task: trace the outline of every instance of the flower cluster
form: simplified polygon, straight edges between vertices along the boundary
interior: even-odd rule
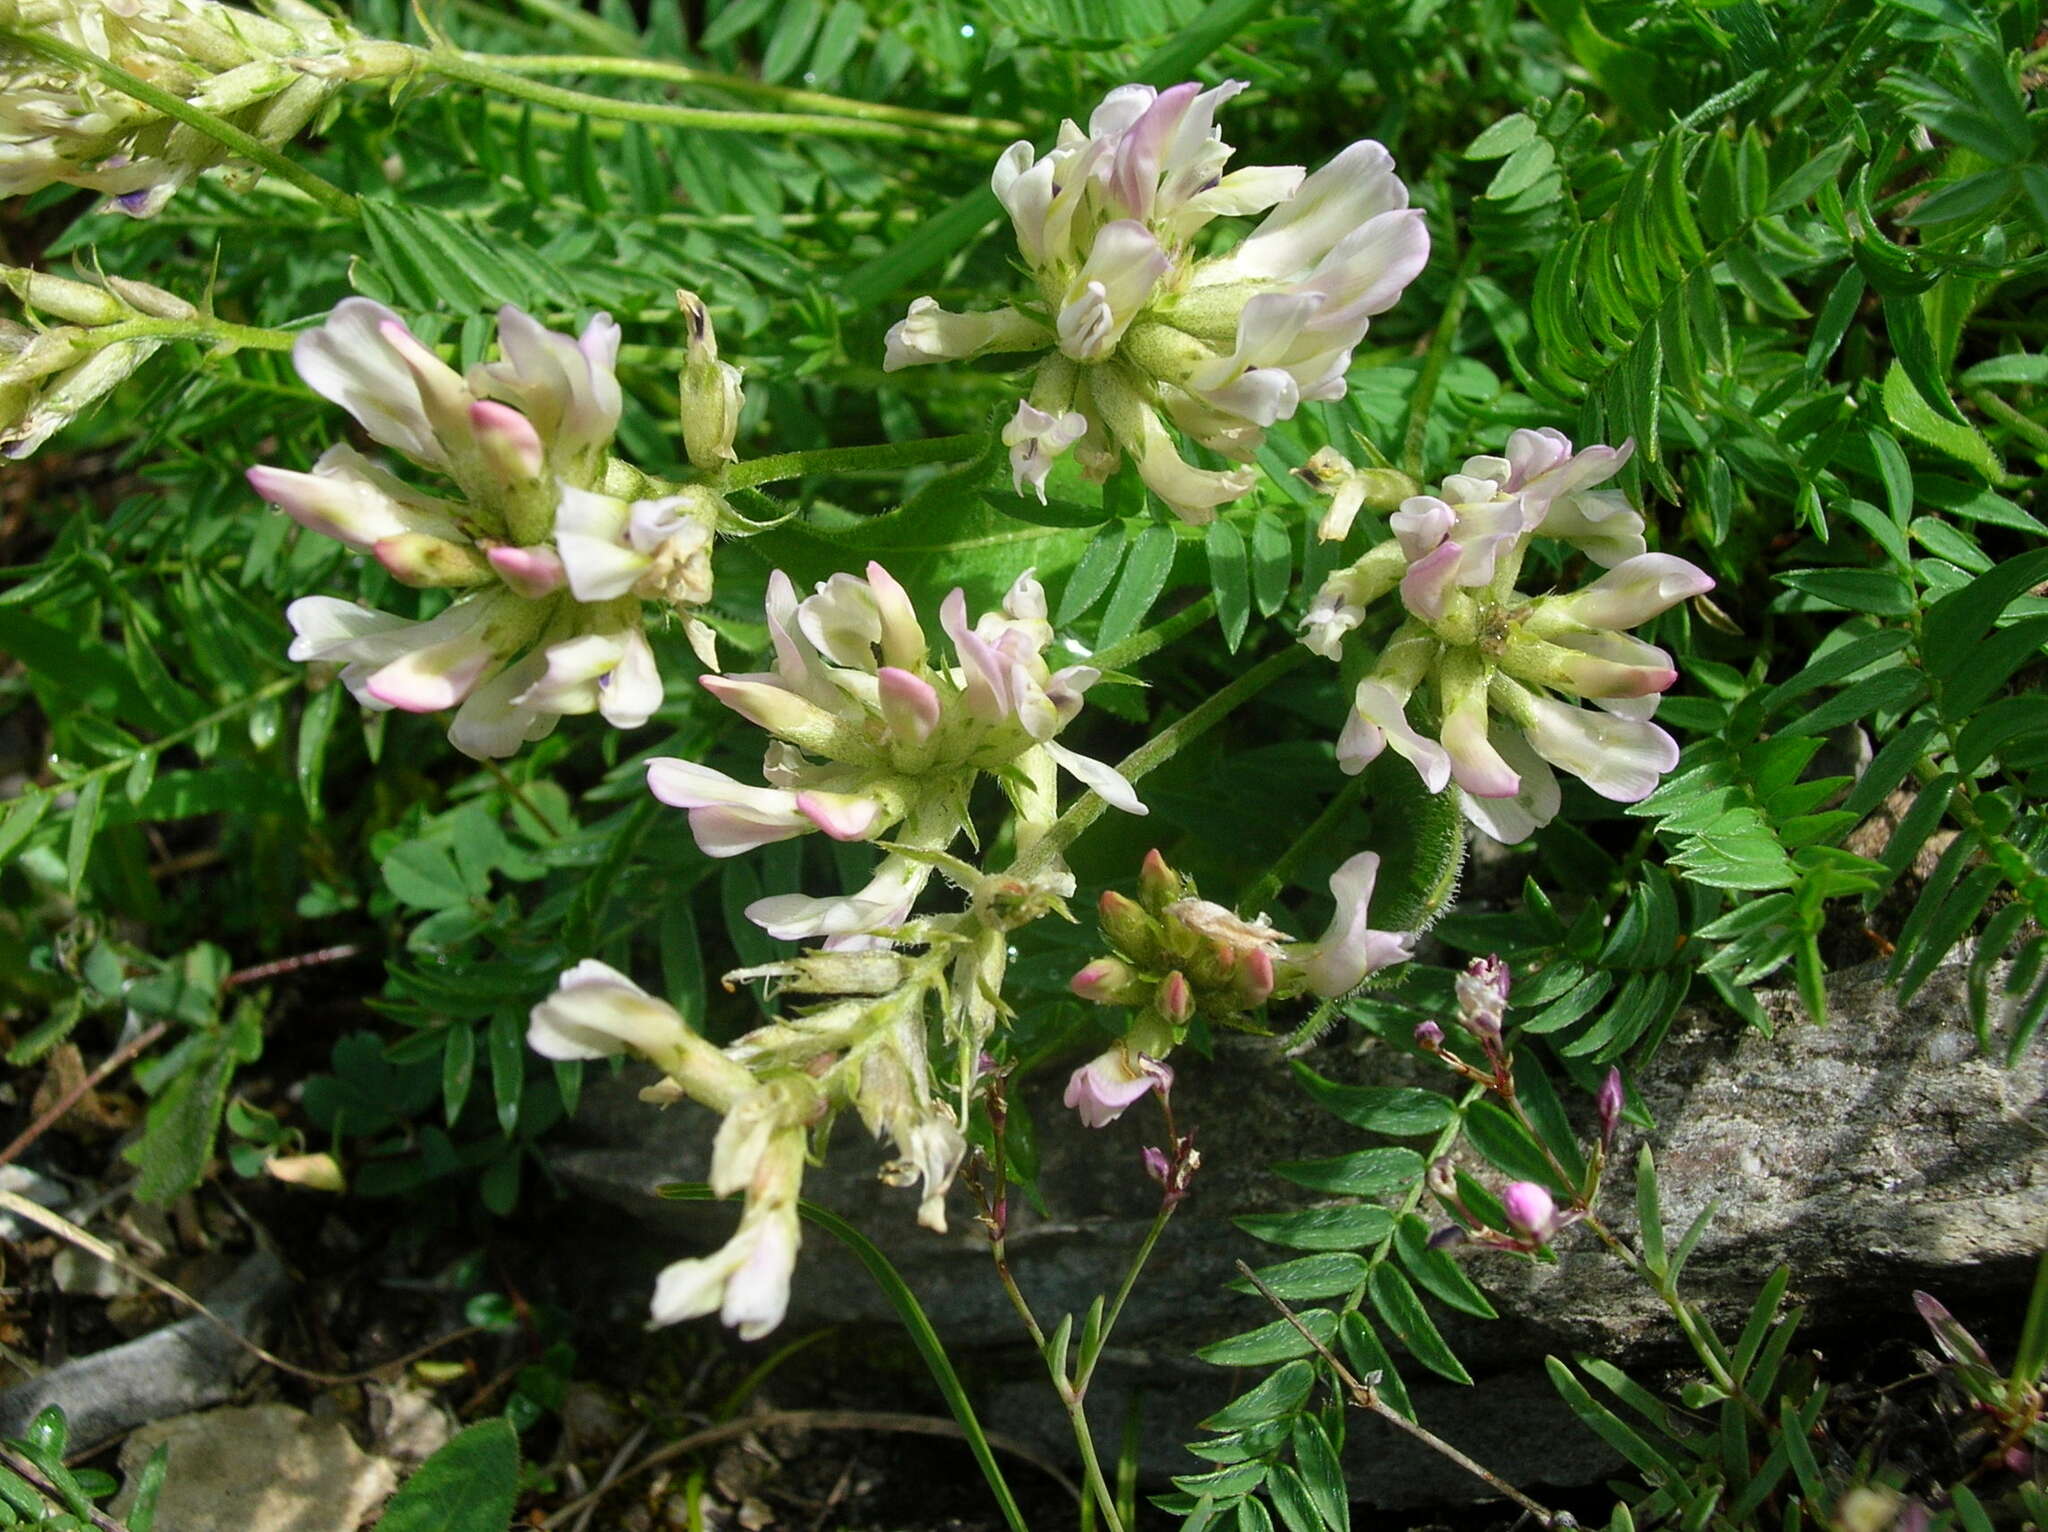
[[[17,267],[0,266],[0,284],[11,291],[40,328],[0,320],[0,458],[21,459],[32,455],[49,437],[113,390],[167,341],[165,335],[125,334],[117,328],[135,320],[197,318],[194,306],[150,284],[108,276],[105,287]]]
[[[204,0],[0,0],[0,26],[102,60],[230,123],[270,147],[282,145],[303,130],[345,81],[389,77],[410,68],[413,49],[368,40],[306,0],[266,0],[262,14]],[[138,217],[151,215],[197,174],[229,158],[218,141],[101,81],[88,69],[0,41],[0,197],[22,195],[59,182],[107,193],[113,209]]]
[[[1001,156],[992,179],[1038,291],[1011,308],[956,315],[921,297],[887,336],[886,369],[1001,352],[1051,349],[1004,435],[1018,489],[1040,496],[1053,461],[1071,449],[1090,478],[1105,479],[1128,454],[1146,484],[1182,518],[1199,524],[1256,482],[1251,469],[1202,470],[1183,459],[1160,412],[1199,444],[1241,464],[1251,461],[1268,425],[1291,417],[1302,401],[1342,399],[1351,356],[1374,316],[1389,309],[1426,262],[1429,239],[1385,148],[1371,140],[1353,143],[1312,176],[1299,167],[1223,168],[1233,152],[1214,125],[1217,109],[1246,86],[1233,80],[1206,91],[1192,82],[1161,91],[1133,84],[1110,91],[1083,130],[1068,120],[1045,157],[1020,141]],[[1267,214],[1250,234],[1221,256],[1197,258],[1196,237],[1218,216]]]
[[[562,715],[599,712],[616,727],[638,727],[660,703],[663,687],[643,626],[643,598],[687,609],[710,599],[712,541],[725,505],[699,485],[659,492],[635,470],[607,456],[622,404],[614,367],[619,328],[601,313],[576,338],[548,330],[515,307],[499,311],[500,360],[456,373],[385,307],[352,297],[294,346],[294,362],[309,387],[348,411],[372,439],[453,486],[449,499],[418,489],[344,443],[328,450],[308,473],[260,466],[248,471],[254,489],[308,529],[370,554],[402,584],[460,591],[453,603],[427,621],[414,621],[327,596],[303,597],[288,608],[295,660],[340,662],[344,682],[366,708],[430,712],[456,707],[449,739],[474,758],[501,757],[550,732]],[[692,619],[686,631],[710,664],[710,632]]]
[[[1578,451],[1555,430],[1517,430],[1502,457],[1472,457],[1431,494],[1409,495],[1389,519],[1392,536],[1328,578],[1306,613],[1303,643],[1334,660],[1375,601],[1397,592],[1404,616],[1357,687],[1337,753],[1344,770],[1356,774],[1388,747],[1410,762],[1433,793],[1456,781],[1469,819],[1499,840],[1518,841],[1556,815],[1560,792],[1553,768],[1578,776],[1601,795],[1623,803],[1642,799],[1677,762],[1677,744],[1651,721],[1660,694],[1677,679],[1669,654],[1625,632],[1714,585],[1710,576],[1681,558],[1645,551],[1643,520],[1619,491],[1599,488],[1619,472],[1632,449],[1595,446]],[[1525,556],[1537,536],[1565,542],[1606,569],[1580,592],[1531,598],[1515,590]],[[1360,472],[1326,448],[1300,472],[1345,511],[1323,533],[1340,537],[1367,496]],[[1411,723],[1409,705],[1425,690],[1433,695],[1436,738]]]
[[[816,830],[842,841],[873,840],[891,831],[892,846],[868,884],[854,894],[825,898],[783,893],[749,905],[747,915],[777,938],[857,945],[902,925],[946,848],[967,823],[969,793],[979,773],[995,775],[1017,808],[1020,846],[1030,845],[1052,821],[1055,768],[1063,768],[1121,810],[1145,812],[1127,781],[1112,768],[1056,742],[1100,673],[1086,665],[1050,670],[1042,654],[1052,639],[1044,591],[1028,571],[1017,579],[1001,606],[970,625],[963,591],[954,589],[941,604],[940,623],[955,652],[952,665],[935,660],[906,590],[878,564],[870,563],[866,579],[839,573],[802,599],[781,570],[770,577],[765,613],[775,661],[768,673],[704,676],[701,683],[728,707],[774,736],[762,766],[768,786],[749,786],[698,762],[662,757],[649,762],[649,787],[662,802],[687,809],[695,839],[707,855],[730,856]]]
[[[1124,1038],[1072,1074],[1064,1099],[1090,1127],[1104,1126],[1147,1092],[1170,1090],[1173,1073],[1164,1061],[1198,1014],[1217,1026],[1246,1027],[1249,1013],[1272,999],[1311,993],[1328,999],[1348,994],[1378,970],[1409,959],[1415,936],[1370,929],[1369,906],[1381,861],[1376,853],[1363,852],[1345,861],[1329,880],[1337,911],[1321,939],[1313,943],[1291,939],[1261,915],[1249,920],[1199,896],[1191,880],[1173,870],[1155,849],[1142,863],[1138,900],[1106,891],[1099,905],[1099,925],[1114,954],[1091,961],[1070,982],[1075,993],[1095,1003],[1136,1008]]]
[[[853,953],[813,952],[783,963],[727,975],[727,983],[764,978],[779,982],[783,995],[837,997],[756,1028],[720,1050],[692,1031],[676,1011],[603,963],[588,959],[562,974],[556,992],[531,1011],[528,1044],[547,1058],[574,1061],[631,1052],[653,1063],[665,1077],[642,1098],[663,1106],[688,1098],[721,1114],[708,1177],[715,1196],[744,1193],[744,1210],[735,1235],[715,1254],[678,1261],[661,1273],[652,1302],[653,1322],[661,1325],[717,1311],[748,1340],[773,1330],[784,1316],[800,1237],[796,1205],[811,1138],[822,1144],[836,1115],[850,1106],[874,1135],[890,1140],[898,1153],[878,1173],[888,1187],[923,1183],[916,1217],[925,1228],[946,1232],[945,1198],[968,1146],[956,1114],[935,1092],[926,1042],[930,1001],[942,992],[953,939],[934,931],[932,951],[915,959],[882,949]]]

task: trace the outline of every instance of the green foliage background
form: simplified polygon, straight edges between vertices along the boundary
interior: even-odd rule
[[[1537,976],[1516,994],[1525,1058],[1567,1151],[1566,1103],[1612,1065],[1647,1070],[1679,1005],[1708,997],[1766,1027],[1753,987],[1787,973],[1818,1018],[1826,969],[1880,949],[1909,993],[1966,939],[1981,1043],[2016,1056],[2048,1014],[2047,533],[2038,510],[2048,446],[2048,204],[2041,1],[1378,0],[1371,2],[713,0],[692,36],[679,7],[359,1],[363,31],[502,54],[588,54],[587,88],[619,99],[760,107],[748,79],[967,117],[919,145],[602,120],[482,91],[414,86],[350,97],[299,157],[362,199],[360,219],[328,213],[273,178],[244,191],[203,180],[145,224],[95,213],[91,197],[54,188],[18,207],[15,258],[145,278],[249,326],[303,326],[352,291],[375,296],[472,361],[503,301],[565,328],[602,307],[625,325],[623,449],[656,473],[679,470],[677,286],[703,293],[748,387],[741,455],[987,431],[1016,390],[996,363],[882,374],[882,331],[919,294],[962,309],[999,301],[1014,273],[985,175],[1012,133],[1039,141],[1123,80],[1249,79],[1225,129],[1245,162],[1317,164],[1354,137],[1383,138],[1431,219],[1431,268],[1370,334],[1342,403],[1309,405],[1262,450],[1265,482],[1206,531],[1176,525],[1126,476],[1099,490],[1059,477],[1050,509],[1017,499],[990,450],[964,468],[810,479],[745,496],[747,514],[791,521],[719,553],[715,621],[730,654],[758,648],[761,582],[777,564],[802,581],[879,556],[929,605],[952,583],[980,603],[1035,565],[1066,637],[1096,653],[1206,600],[1214,606],[1093,696],[1076,745],[1112,759],[1275,651],[1334,559],[1292,469],[1325,443],[1435,477],[1523,425],[1638,446],[1627,475],[1661,546],[1713,572],[1715,596],[1661,620],[1683,677],[1660,715],[1688,745],[1662,790],[1624,811],[1569,783],[1564,814],[1518,857],[1519,900],[1455,910],[1435,931],[1456,952],[1500,951]],[[538,1140],[577,1100],[580,1065],[544,1065],[522,1045],[526,1011],[568,963],[592,954],[644,978],[715,1036],[751,1025],[757,1002],[705,978],[778,949],[736,912],[764,890],[839,881],[870,853],[794,842],[720,866],[639,787],[644,756],[680,754],[745,774],[756,744],[695,686],[680,631],[656,635],[670,698],[637,734],[569,726],[500,769],[457,757],[432,719],[361,715],[339,687],[286,662],[285,602],[318,590],[409,609],[382,571],[264,508],[241,479],[250,463],[308,464],[339,426],[279,354],[178,345],[9,480],[0,703],[21,784],[0,817],[0,1006],[21,1068],[75,1032],[107,1045],[127,1013],[166,1025],[140,1076],[154,1103],[139,1158],[149,1194],[169,1197],[201,1177],[225,1109],[238,1170],[298,1144],[340,1149],[358,1197],[476,1188],[492,1215],[518,1207]],[[1383,768],[1348,788],[1332,760],[1345,692],[1333,668],[1302,667],[1146,781],[1150,820],[1102,822],[1072,858],[1085,892],[1126,880],[1152,843],[1224,901],[1261,887],[1295,929],[1312,928],[1329,868],[1361,845],[1398,853],[1402,819]],[[1470,1099],[1338,1088],[1303,1070],[1305,1088],[1371,1139],[1343,1163],[1277,1167],[1308,1192],[1365,1198],[1342,1218],[1282,1213],[1253,1231],[1296,1255],[1266,1275],[1398,1401],[1402,1368],[1463,1378],[1429,1311],[1489,1312],[1484,1295],[1423,1241],[1421,1166],[1460,1135],[1507,1173],[1549,1176],[1515,1127]],[[1217,1420],[1184,1503],[1253,1527],[1319,1525],[1311,1488],[1339,1426],[1312,1408],[1299,1335],[1272,1328],[1212,1347],[1211,1361],[1285,1365]],[[229,1104],[234,1075],[297,1021],[230,972],[347,942],[364,992],[294,1111]],[[1099,1024],[1064,992],[1087,936],[1034,927],[1013,972],[1027,1067],[1081,1052]],[[1348,1015],[1395,1049],[1449,997],[1444,969],[1354,1001]],[[621,72],[634,59],[681,61],[733,79],[675,90]],[[1874,812],[1898,823],[1849,844]]]

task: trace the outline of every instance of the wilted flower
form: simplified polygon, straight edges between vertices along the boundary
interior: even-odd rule
[[[1194,82],[1161,91],[1140,84],[1113,89],[1082,128],[1064,121],[1053,149],[1040,158],[1026,141],[1005,151],[992,177],[1037,290],[1012,308],[956,315],[921,297],[888,335],[885,369],[1000,352],[1051,350],[1005,433],[1016,487],[1042,497],[1050,465],[1071,448],[1089,477],[1103,479],[1128,455],[1147,485],[1182,518],[1199,524],[1253,487],[1253,469],[1199,469],[1184,459],[1160,412],[1196,442],[1242,464],[1250,461],[1273,422],[1291,418],[1302,401],[1343,398],[1351,356],[1373,317],[1389,309],[1426,261],[1429,238],[1386,149],[1370,140],[1353,143],[1312,176],[1299,167],[1254,167],[1223,173],[1232,152],[1215,125],[1216,110],[1246,86],[1234,80],[1205,91]],[[1222,255],[1196,260],[1194,238],[1215,218],[1263,213],[1261,225]]]
[[[410,69],[415,51],[402,45],[370,41],[306,0],[263,0],[262,14],[204,0],[0,0],[0,27],[89,54],[225,120],[270,147],[281,146],[302,131],[345,81],[385,78]],[[107,193],[113,209],[135,216],[150,216],[198,173],[231,157],[216,139],[103,82],[86,68],[51,58],[21,43],[0,41],[0,197],[22,195],[59,182]]]
[[[345,444],[330,448],[308,473],[263,466],[248,471],[252,487],[306,528],[374,556],[402,584],[460,591],[453,603],[427,621],[414,621],[327,596],[303,597],[287,610],[295,635],[291,659],[340,662],[344,681],[364,707],[422,712],[457,707],[449,738],[469,756],[504,756],[551,731],[562,715],[598,712],[617,727],[638,727],[662,701],[662,683],[642,623],[644,598],[687,609],[710,599],[711,545],[724,502],[699,486],[648,496],[640,476],[606,457],[622,406],[614,368],[620,333],[607,315],[596,315],[577,338],[553,332],[514,307],[498,313],[501,359],[457,374],[379,303],[352,297],[296,342],[293,359],[308,386],[349,411],[373,439],[453,485],[452,499],[422,491]],[[709,631],[691,619],[687,628],[701,655],[709,653]]]
[[[781,939],[861,939],[903,925],[942,852],[965,826],[969,793],[979,773],[996,774],[1013,794],[1024,841],[1050,823],[1055,768],[1061,768],[1126,812],[1145,812],[1127,781],[1111,767],[1059,745],[1056,736],[1076,715],[1099,672],[1082,665],[1051,671],[1042,656],[1052,637],[1043,589],[1028,571],[1016,580],[1000,607],[969,626],[964,593],[956,588],[941,605],[941,622],[957,663],[935,662],[907,592],[878,564],[869,564],[866,579],[839,573],[803,599],[780,570],[770,576],[765,612],[775,661],[767,673],[704,676],[703,685],[728,707],[774,736],[762,769],[769,786],[753,787],[696,762],[664,757],[649,762],[649,787],[661,801],[687,809],[698,845],[711,856],[730,856],[816,830],[842,842],[888,837],[904,849],[885,855],[870,882],[857,893],[823,899],[789,892],[756,901],[746,913]]]
[[[1472,457],[1433,494],[1410,495],[1389,518],[1390,537],[1326,580],[1304,619],[1304,644],[1334,661],[1375,603],[1397,591],[1405,614],[1356,688],[1350,716],[1338,742],[1339,763],[1354,774],[1389,747],[1411,763],[1432,793],[1457,782],[1467,818],[1500,840],[1519,841],[1555,815],[1560,801],[1554,767],[1578,776],[1603,797],[1630,803],[1647,796],[1678,758],[1676,742],[1651,722],[1658,698],[1678,677],[1669,654],[1623,632],[1714,586],[1711,578],[1682,558],[1644,551],[1642,518],[1619,492],[1599,488],[1625,464],[1631,447],[1578,450],[1555,430],[1513,432],[1504,457]],[[1538,536],[1566,541],[1608,569],[1579,592],[1529,598],[1514,589],[1530,544]],[[1331,453],[1311,482],[1337,497],[1355,471]],[[1409,708],[1426,693],[1437,719],[1434,737],[1410,721]]]

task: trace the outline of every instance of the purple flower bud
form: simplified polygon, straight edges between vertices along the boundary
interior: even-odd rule
[[[1467,1232],[1460,1226],[1454,1223],[1442,1226],[1433,1231],[1427,1241],[1428,1249],[1441,1250],[1462,1244],[1467,1238]]]
[[[1172,1161],[1163,1150],[1156,1147],[1146,1146],[1142,1152],[1142,1160],[1147,1176],[1163,1187],[1169,1187],[1172,1173]]]
[[[1424,1021],[1415,1027],[1413,1036],[1415,1044],[1425,1051],[1436,1052],[1441,1050],[1445,1035],[1441,1027],[1435,1021]]]
[[[1556,1227],[1556,1208],[1551,1194],[1540,1185],[1529,1182],[1513,1182],[1503,1190],[1501,1202],[1509,1224],[1516,1233],[1538,1244],[1546,1243]]]
[[[1184,1026],[1193,1018],[1195,1007],[1192,990],[1185,977],[1178,971],[1172,971],[1159,984],[1155,997],[1155,1005],[1163,1018],[1176,1027]]]
[[[1600,1128],[1600,1139],[1603,1149],[1612,1144],[1625,1103],[1625,1093],[1620,1069],[1616,1067],[1610,1070],[1598,1091],[1597,1106]]]

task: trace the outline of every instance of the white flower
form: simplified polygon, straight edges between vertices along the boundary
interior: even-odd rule
[[[634,501],[604,491],[607,452],[622,404],[614,369],[620,334],[606,315],[595,316],[577,338],[550,331],[510,306],[498,313],[501,359],[456,374],[383,305],[352,297],[295,343],[294,360],[310,387],[349,411],[372,438],[453,484],[455,499],[425,493],[347,446],[332,447],[307,474],[264,465],[249,470],[250,485],[307,529],[373,555],[403,584],[470,591],[430,622],[413,623],[318,597],[293,604],[294,659],[343,662],[343,679],[366,706],[429,712],[460,705],[448,737],[463,752],[483,759],[506,755],[549,732],[561,715],[597,713],[617,728],[641,727],[663,701],[663,684],[642,625],[642,598],[688,609],[710,600],[712,544],[723,502],[701,487]],[[710,654],[708,631],[691,618],[685,628],[700,655]]]
[[[1084,665],[1051,670],[1043,656],[1053,638],[1044,591],[1028,570],[1016,580],[999,608],[970,623],[964,591],[953,590],[941,604],[940,621],[957,663],[936,665],[906,592],[879,564],[869,564],[865,578],[841,573],[802,598],[780,570],[770,575],[764,613],[774,662],[768,671],[703,677],[702,685],[723,703],[777,738],[763,770],[771,787],[751,787],[710,768],[669,757],[649,762],[649,787],[660,800],[688,810],[693,833],[706,854],[725,857],[816,829],[842,841],[887,838],[927,853],[944,849],[964,826],[967,797],[980,772],[1000,773],[1031,823],[1049,822],[1055,769],[1065,770],[1126,812],[1145,812],[1128,782],[1113,767],[1067,749],[1055,738],[1078,714],[1098,671]],[[778,938],[846,945],[903,926],[934,868],[931,860],[893,853],[882,860],[867,887],[844,895],[775,894],[749,905],[749,917]]]
[[[1215,125],[1216,112],[1245,85],[1232,80],[1205,91],[1197,84],[1119,87],[1108,94],[1083,128],[1062,122],[1053,148],[1040,158],[1029,143],[1015,143],[999,158],[990,183],[1007,212],[1037,292],[1016,306],[976,315],[949,314],[922,297],[887,337],[886,369],[1050,345],[1027,408],[1005,433],[1017,486],[1042,494],[1046,465],[1074,445],[1085,473],[1101,479],[1129,455],[1147,485],[1184,519],[1202,523],[1257,482],[1252,470],[1211,471],[1185,461],[1160,417],[1162,410],[1202,445],[1242,462],[1251,460],[1271,424],[1292,417],[1302,401],[1343,398],[1351,357],[1373,318],[1391,306],[1428,257],[1428,235],[1382,145],[1357,142],[1306,180],[1301,167],[1258,167],[1225,173],[1232,152]],[[1192,238],[1217,217],[1268,211],[1263,223],[1231,251],[1198,260]]]

